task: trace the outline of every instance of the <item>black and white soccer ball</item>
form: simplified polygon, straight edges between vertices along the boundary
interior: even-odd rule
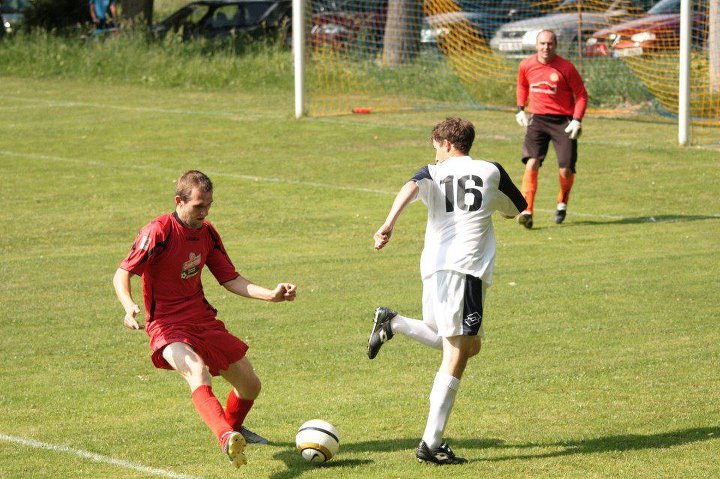
[[[322,463],[328,461],[338,453],[339,447],[339,434],[335,427],[323,420],[315,419],[306,422],[300,427],[296,435],[296,445],[298,450],[306,461],[313,463]]]

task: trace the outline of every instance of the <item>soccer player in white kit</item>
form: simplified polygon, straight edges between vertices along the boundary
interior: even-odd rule
[[[474,160],[468,155],[475,136],[474,126],[468,121],[458,118],[449,118],[435,126],[432,132],[432,142],[436,152],[436,164],[423,167],[402,188],[395,199],[386,220],[374,235],[375,249],[380,250],[389,242],[396,222],[403,211],[413,201],[420,199],[429,208],[424,247],[421,258],[421,273],[423,281],[423,321],[407,318],[386,307],[377,308],[368,345],[368,357],[373,360],[384,343],[399,333],[443,352],[442,363],[436,375],[430,395],[430,408],[425,430],[416,452],[418,461],[442,465],[465,463],[466,459],[456,456],[442,438],[468,359],[480,351],[482,335],[483,309],[486,288],[491,285],[496,245],[491,215],[496,210],[507,218],[514,218],[528,206],[521,194],[501,165],[482,160]]]

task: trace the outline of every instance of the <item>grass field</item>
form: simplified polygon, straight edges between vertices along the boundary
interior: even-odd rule
[[[313,478],[712,478],[720,476],[720,335],[718,328],[720,219],[717,129],[696,130],[709,146],[680,149],[674,125],[588,118],[584,123],[578,176],[565,225],[551,224],[557,180],[554,166],[541,171],[535,230],[526,231],[512,221],[495,219],[499,244],[495,278],[486,306],[486,343],[466,373],[447,432],[449,443],[471,462],[462,467],[436,468],[417,464],[412,454],[424,427],[430,388],[440,355],[403,338],[393,339],[373,362],[366,359],[365,348],[374,307],[385,304],[416,318],[420,313],[419,259],[425,223],[425,208],[414,204],[400,222],[393,241],[382,253],[372,251],[372,234],[382,221],[399,186],[434,155],[428,140],[430,127],[451,113],[472,119],[479,133],[472,155],[502,162],[518,184],[523,170],[517,158],[522,135],[511,114],[498,112],[417,112],[293,121],[291,92],[243,93],[100,84],[62,79],[0,78],[0,166],[3,188],[0,282],[0,478],[194,477]],[[215,204],[210,215],[241,274],[265,286],[288,280],[299,284],[299,299],[293,304],[265,304],[231,296],[206,273],[205,292],[231,330],[251,344],[250,357],[265,385],[247,425],[272,439],[272,445],[248,448],[248,465],[238,472],[230,467],[193,409],[185,383],[173,373],[152,368],[145,333],[125,330],[110,279],[143,223],[173,208],[174,178],[189,167],[205,170],[216,183]],[[327,419],[341,431],[341,453],[324,467],[307,466],[293,449],[296,427],[311,417]],[[224,399],[228,387],[219,379],[214,390]]]

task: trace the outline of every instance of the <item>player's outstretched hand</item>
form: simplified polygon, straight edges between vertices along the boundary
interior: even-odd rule
[[[569,134],[569,139],[575,139],[579,137],[581,130],[581,122],[575,119],[573,119],[567,126],[564,131]]]
[[[273,296],[270,301],[275,302],[289,301],[293,301],[296,297],[296,285],[289,283],[279,283],[276,287],[272,292]]]
[[[144,329],[144,326],[138,323],[136,317],[140,312],[140,308],[137,304],[133,304],[131,311],[127,312],[124,318],[124,324],[127,328],[137,330]]]
[[[393,229],[385,225],[383,225],[374,235],[374,249],[378,250],[382,249],[389,241],[391,237]]]
[[[521,126],[525,128],[527,128],[529,123],[529,119],[527,113],[523,110],[519,110],[515,116],[517,123]]]

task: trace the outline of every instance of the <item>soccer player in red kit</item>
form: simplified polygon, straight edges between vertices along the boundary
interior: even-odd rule
[[[519,66],[516,95],[518,110],[516,117],[517,122],[527,130],[523,146],[522,161],[526,164],[521,186],[521,190],[528,206],[518,217],[519,223],[530,229],[533,225],[534,200],[537,189],[538,171],[547,153],[551,139],[558,158],[560,190],[557,200],[557,207],[554,220],[558,225],[564,221],[571,189],[573,184],[577,159],[577,139],[580,134],[582,120],[587,106],[588,96],[582,79],[572,63],[556,54],[557,40],[555,33],[549,30],[542,30],[536,38],[536,54],[523,60]],[[530,117],[525,111],[525,106],[529,99]]]
[[[293,301],[296,296],[296,286],[290,283],[280,283],[272,290],[254,284],[239,274],[228,256],[218,233],[205,219],[213,202],[213,186],[211,180],[200,171],[192,170],[184,173],[176,183],[175,212],[157,217],[140,231],[129,253],[115,273],[113,284],[117,295],[125,311],[124,325],[131,329],[145,329],[150,338],[151,357],[155,367],[176,370],[188,383],[195,408],[203,420],[217,437],[223,450],[236,468],[246,463],[244,451],[247,443],[268,443],[265,439],[253,433],[242,425],[260,391],[261,384],[246,356],[248,346],[230,333],[216,316],[217,312],[205,298],[201,278],[202,267],[207,266],[220,284],[228,290],[241,296],[274,302]],[[141,276],[145,311],[145,325],[139,325],[136,316],[141,311],[131,295],[131,279],[133,275]],[[218,375],[222,376],[233,386],[224,409],[212,391],[211,378]]]

